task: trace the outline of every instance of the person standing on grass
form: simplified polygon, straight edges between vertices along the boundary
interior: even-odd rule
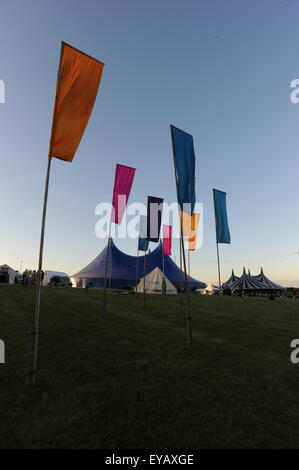
[[[163,277],[162,284],[162,295],[166,295],[166,282],[165,277]]]

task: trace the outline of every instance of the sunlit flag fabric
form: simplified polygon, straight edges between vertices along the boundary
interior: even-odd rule
[[[182,224],[182,228],[183,236],[187,237],[188,239],[188,251],[192,251],[196,250],[197,236],[199,222],[200,218],[200,214],[198,213],[193,213],[191,217],[190,214],[186,212],[182,212],[181,214]]]
[[[168,225],[163,225],[163,254],[166,255],[171,255],[172,253],[172,249],[171,251],[172,245],[172,226]]]
[[[192,216],[196,198],[195,193],[195,157],[193,141],[193,136],[171,125],[171,131],[173,150],[177,188],[177,197],[181,210],[188,211]],[[183,206],[187,204],[188,206]]]
[[[194,213],[191,217],[195,219],[193,221],[192,219],[191,226],[193,227],[192,230],[193,235],[190,236],[188,240],[188,250],[190,251],[194,251],[196,250],[197,240],[198,227],[200,219],[200,214],[198,213]]]
[[[148,240],[154,242],[158,242],[160,237],[161,222],[162,218],[163,203],[163,199],[156,197],[148,196],[147,207],[147,236]]]
[[[113,206],[112,216],[111,221],[117,224],[121,224],[122,218],[126,208],[127,203],[130,193],[136,169],[123,165],[117,164],[116,167],[114,184],[112,205]]]
[[[140,215],[139,231],[138,250],[141,251],[147,251],[149,243],[149,241],[147,238],[147,216],[143,215]]]
[[[219,190],[213,189],[214,207],[215,213],[216,233],[216,237],[217,243],[223,243],[230,244],[231,240],[230,237],[230,233],[228,223],[226,204],[226,193]]]
[[[97,94],[103,70],[104,64],[67,44],[62,41],[60,64],[58,74],[52,128],[52,132],[50,142],[49,157],[55,157],[62,160],[70,162],[72,161],[79,145],[90,117]]]

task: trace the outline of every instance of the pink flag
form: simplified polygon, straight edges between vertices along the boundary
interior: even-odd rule
[[[166,255],[171,255],[171,248],[172,230],[172,226],[167,225],[163,225],[163,254]]]
[[[113,223],[121,224],[122,218],[126,208],[127,203],[130,193],[134,177],[135,172],[135,168],[128,167],[123,165],[117,164],[116,167],[112,202],[113,208],[111,219]]]

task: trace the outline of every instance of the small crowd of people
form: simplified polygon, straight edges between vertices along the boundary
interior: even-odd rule
[[[35,287],[37,283],[38,275],[38,271],[34,270],[30,270],[26,269],[27,270],[24,270],[23,274],[19,274],[15,279],[15,284],[18,284],[23,286],[24,287]],[[44,271],[41,271],[41,283],[43,282],[44,276]]]

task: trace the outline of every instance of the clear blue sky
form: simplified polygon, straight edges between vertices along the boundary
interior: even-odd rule
[[[299,77],[299,1],[292,0],[109,0],[2,0],[0,7],[0,77],[6,84],[6,104],[0,104],[0,157],[1,161],[0,236],[0,263],[8,263],[18,270],[23,259],[23,267],[36,268],[37,262],[42,202],[55,88],[61,40],[72,44],[106,63],[98,98],[87,130],[72,164],[54,159],[50,188],[44,258],[45,268],[63,270],[71,274],[83,267],[97,255],[106,242],[95,237],[95,206],[102,201],[110,201],[116,162],[138,168],[129,201],[145,201],[147,194],[163,197],[169,202],[176,200],[169,129],[169,122],[193,134],[196,154],[197,202],[204,202],[204,246],[192,256],[192,274],[207,282],[217,280],[214,219],[212,204],[212,187],[228,192],[228,209],[232,244],[220,246],[223,279],[229,276],[232,267],[238,274],[244,265],[256,273],[262,265],[267,274],[279,283],[299,285],[299,255],[268,259],[299,251],[298,185],[299,171],[299,106],[290,102],[290,81]],[[136,242],[120,240],[118,246],[131,254],[135,252]]]

